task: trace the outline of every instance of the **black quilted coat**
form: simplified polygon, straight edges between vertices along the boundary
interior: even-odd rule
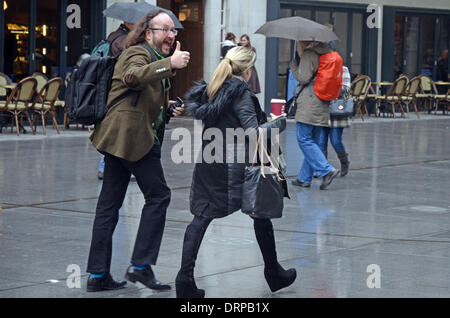
[[[261,125],[266,129],[276,128],[284,130],[286,126],[285,120],[266,123],[266,116],[261,110],[258,99],[250,90],[248,84],[238,78],[232,78],[225,81],[221,89],[212,100],[208,101],[205,82],[200,82],[185,95],[187,113],[198,120],[202,120],[204,126],[203,135],[208,128],[218,128],[226,137],[226,128],[235,128],[241,127],[245,130],[251,128],[256,129]],[[231,147],[235,147],[234,156],[235,161],[226,161],[226,140],[224,136],[222,163],[210,163],[202,162],[195,165],[190,196],[190,210],[195,215],[216,218],[224,217],[236,211],[240,210],[241,206],[242,187],[244,176],[245,163],[237,163],[236,157],[243,148],[248,153],[248,145],[238,145],[237,141],[231,142]],[[203,151],[213,140],[203,140],[202,145]]]

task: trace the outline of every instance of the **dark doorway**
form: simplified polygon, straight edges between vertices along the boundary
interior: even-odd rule
[[[187,1],[173,0],[158,0],[158,6],[169,9],[178,17],[184,28],[183,30],[179,30],[176,40],[180,42],[182,50],[189,51],[191,55],[191,59],[187,68],[182,70],[177,71],[177,75],[172,80],[171,100],[178,96],[182,98],[188,89],[192,87],[194,82],[203,78],[204,36],[203,26],[204,24],[204,0],[191,0]]]

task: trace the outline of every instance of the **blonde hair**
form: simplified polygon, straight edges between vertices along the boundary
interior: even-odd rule
[[[217,93],[223,85],[223,83],[234,75],[239,76],[249,69],[253,66],[256,59],[256,54],[252,51],[245,47],[239,46],[233,48],[229,50],[225,57],[218,66],[213,74],[212,78],[207,88],[209,99],[212,99]]]

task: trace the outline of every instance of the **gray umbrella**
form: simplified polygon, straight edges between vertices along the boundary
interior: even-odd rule
[[[172,19],[174,23],[176,29],[183,29],[182,25],[172,11],[165,9],[149,4],[145,2],[137,2],[139,3],[131,2],[117,2],[112,5],[103,11],[104,16],[120,20],[126,22],[132,23],[136,23],[147,14],[150,10],[160,9],[166,12]]]
[[[310,41],[327,42],[335,40],[339,40],[335,33],[326,26],[305,18],[295,16],[291,17],[283,18],[267,22],[254,33],[262,34],[268,37],[273,37],[289,39],[299,41]]]

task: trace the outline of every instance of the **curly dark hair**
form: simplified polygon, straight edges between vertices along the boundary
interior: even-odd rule
[[[148,12],[145,17],[142,18],[136,25],[133,31],[129,33],[125,41],[125,48],[128,48],[132,46],[141,44],[146,42],[146,31],[151,27],[153,27],[152,23],[152,19],[161,13],[167,13],[163,10],[159,9],[155,9]]]

